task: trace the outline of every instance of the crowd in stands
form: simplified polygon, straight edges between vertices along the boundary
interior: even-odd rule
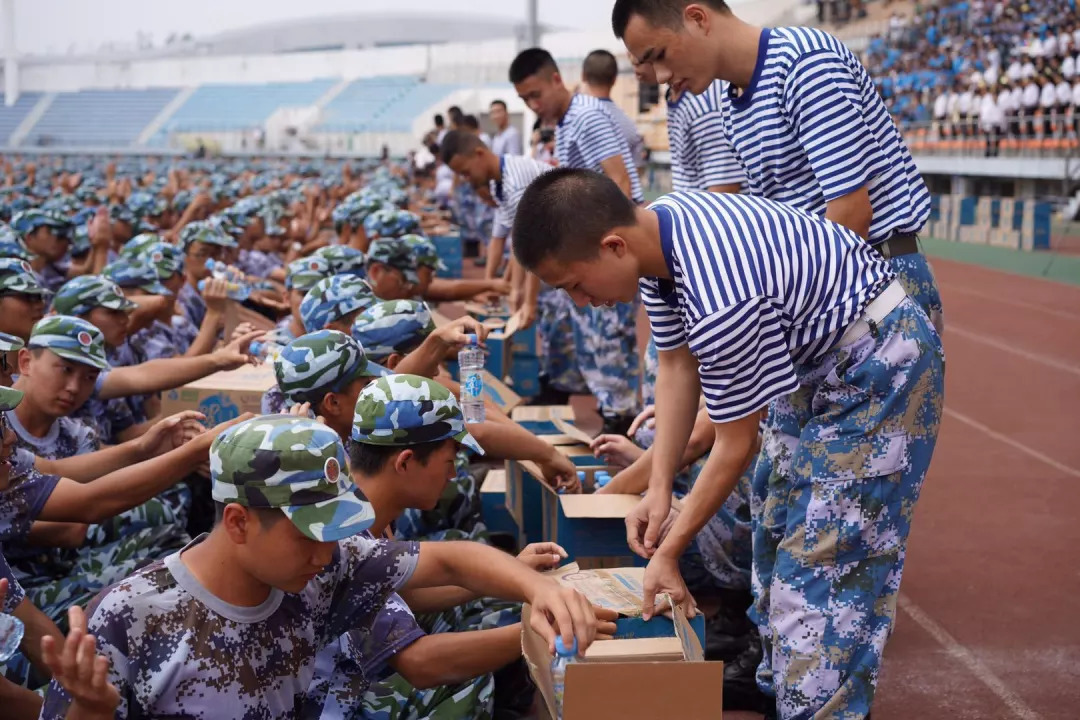
[[[1080,77],[1077,73],[1080,33],[1074,0],[997,0],[943,0],[936,3],[917,3],[910,18],[894,11],[886,32],[871,38],[863,60],[898,123],[940,139],[984,138],[987,155],[996,153],[1001,138],[1076,138],[1080,103]]]

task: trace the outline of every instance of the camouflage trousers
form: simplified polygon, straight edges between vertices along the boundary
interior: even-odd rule
[[[595,396],[602,412],[608,415],[626,415],[636,413],[639,407],[638,394],[640,383],[636,335],[636,318],[638,303],[621,303],[613,307],[576,307],[566,293],[560,290],[545,290],[538,301],[538,330],[540,337],[541,372],[554,389],[577,394],[588,391]]]
[[[876,329],[851,344],[830,350],[822,359],[798,368],[801,388],[773,404],[764,437],[764,457],[754,471],[752,493],[754,529],[751,619],[759,626],[764,652],[757,683],[767,695],[774,696],[780,718],[863,718],[870,711],[885,643],[892,628],[912,517],[936,442],[944,399],[944,358],[940,339],[928,318],[912,298],[906,298]]]
[[[364,695],[355,716],[367,720],[421,720],[429,718],[433,720],[490,720],[493,716],[495,685],[493,674],[485,674],[468,682],[453,686],[444,686],[423,690],[416,689],[402,676],[395,673],[385,680],[371,685]]]
[[[944,316],[942,300],[932,269],[925,255],[918,253],[894,256],[889,259],[890,266],[907,293],[925,312],[939,334],[944,331]]]

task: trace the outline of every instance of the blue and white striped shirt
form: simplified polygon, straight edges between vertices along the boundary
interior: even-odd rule
[[[639,131],[635,122],[609,98],[598,98],[625,139],[630,150],[631,157],[636,167],[644,165],[644,140]]]
[[[745,184],[745,175],[724,132],[722,107],[729,83],[717,79],[705,92],[699,95],[684,93],[676,100],[668,104],[668,133],[671,164],[672,188],[676,191],[706,190],[717,185]]]
[[[490,193],[496,204],[492,236],[506,238],[510,235],[520,200],[530,183],[544,173],[555,167],[528,157],[508,154],[500,157],[500,162],[502,177],[500,182],[490,181]]]
[[[556,131],[556,156],[561,167],[586,169],[603,173],[602,161],[615,156],[622,156],[631,184],[631,197],[637,204],[644,201],[640,180],[628,145],[601,101],[590,96],[575,94],[566,113],[559,122]]]
[[[865,68],[848,48],[831,35],[816,29],[795,27],[762,30],[756,69],[750,84],[738,98],[729,92],[724,101],[724,129],[747,176],[746,192],[789,204],[817,215],[824,215],[827,203],[867,185],[873,212],[869,238],[872,245],[884,241],[898,232],[918,232],[929,218],[931,199],[925,184],[884,103]]]
[[[700,365],[699,372],[710,418],[719,424],[745,417],[800,386],[796,365],[817,359],[830,349],[866,306],[895,277],[886,261],[849,229],[768,199],[742,195],[687,192],[668,194],[649,206],[659,217],[661,241],[672,281],[643,277],[639,284],[658,350],[665,351],[687,344]]]

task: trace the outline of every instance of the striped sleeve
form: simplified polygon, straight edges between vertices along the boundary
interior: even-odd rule
[[[510,234],[513,222],[513,213],[516,208],[516,201],[512,209],[509,201],[500,205],[496,208],[492,228],[492,237],[501,238],[507,238]]]
[[[581,115],[575,135],[576,144],[587,168],[598,169],[603,161],[617,155],[621,160],[625,149],[625,142],[621,133],[608,114],[599,109],[593,112],[586,112]],[[632,168],[627,168],[628,174]]]
[[[880,171],[874,134],[868,126],[863,115],[861,93],[856,79],[841,57],[831,50],[817,50],[800,57],[791,67],[784,85],[784,105],[788,112],[792,127],[828,202],[849,194],[868,184]]]
[[[689,128],[688,133],[695,147],[698,180],[700,187],[693,189],[706,190],[712,186],[734,184],[745,185],[745,176],[743,170],[736,157],[729,139],[724,131],[722,113],[718,110],[712,110],[693,120]]]
[[[639,288],[650,323],[653,338],[658,350],[663,351],[672,350],[686,344],[684,328],[680,315],[669,303],[659,286],[659,281],[654,278],[641,278],[639,282]]]
[[[780,318],[767,298],[754,297],[722,309],[696,322],[689,339],[690,349],[698,360],[702,388],[710,418],[715,424],[737,420],[763,408],[776,398],[794,391],[799,385],[788,347],[785,331]]]

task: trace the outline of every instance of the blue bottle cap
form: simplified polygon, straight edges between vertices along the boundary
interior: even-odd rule
[[[471,346],[478,345],[478,336],[474,334],[468,334],[464,337],[466,337],[466,343]]]
[[[577,474],[579,481],[585,481],[586,477],[586,472],[584,471],[577,471]]]
[[[578,645],[576,637],[573,639],[572,644],[569,650],[566,647],[560,634],[555,640],[555,649],[558,656],[565,657],[572,657],[576,655],[578,650]]]

